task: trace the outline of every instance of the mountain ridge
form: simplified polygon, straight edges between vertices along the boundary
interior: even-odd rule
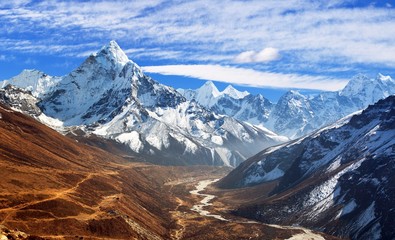
[[[270,223],[291,225],[296,224],[315,229],[320,229],[327,233],[342,237],[350,237],[354,239],[392,239],[395,235],[392,226],[395,212],[393,208],[388,208],[395,199],[392,189],[394,188],[393,174],[395,167],[395,94],[377,102],[359,113],[345,118],[332,125],[317,131],[305,137],[274,147],[265,150],[244,162],[219,182],[220,186],[226,188],[239,188],[259,186],[270,186],[266,193],[261,193],[261,197],[251,200],[250,204],[245,205],[236,210],[236,214]]]

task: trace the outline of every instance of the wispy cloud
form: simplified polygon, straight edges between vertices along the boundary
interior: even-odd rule
[[[31,0],[14,0],[12,1],[1,1],[0,4],[0,8],[11,8],[20,7],[25,5],[31,2]]]
[[[142,67],[144,71],[152,73],[158,73],[166,75],[176,75],[196,78],[204,80],[208,80],[231,83],[238,85],[246,85],[256,87],[290,88],[324,90],[332,91],[341,89],[346,85],[348,81],[344,79],[339,79],[322,76],[313,76],[297,74],[288,74],[269,72],[263,72],[250,69],[216,65],[167,65],[165,66],[150,66]]]
[[[8,10],[0,15],[3,20],[12,21],[12,25],[7,25],[8,31],[16,31],[41,28],[54,29],[60,32],[74,31],[76,36],[91,40],[92,35],[100,35],[123,40],[147,48],[162,46],[168,51],[177,51],[188,55],[192,49],[197,55],[202,50],[216,55],[220,52],[227,54],[233,59],[235,54],[243,52],[239,57],[240,62],[254,62],[269,61],[276,58],[276,52],[268,53],[270,48],[257,53],[247,52],[264,44],[280,51],[291,54],[295,51],[303,55],[309,55],[313,50],[316,54],[328,56],[334,62],[339,55],[352,62],[361,62],[378,63],[395,66],[395,56],[387,56],[392,52],[395,39],[395,11],[390,8],[335,8],[345,3],[350,4],[357,1],[329,1],[327,5],[309,1],[295,1],[253,0],[248,2],[227,0],[210,2],[197,0],[170,2],[158,0],[142,1],[67,1],[52,0]],[[169,54],[163,54],[162,58],[167,58]]]
[[[9,51],[18,51],[26,53],[37,53],[58,54],[60,53],[66,56],[73,56],[80,57],[79,54],[84,54],[85,50],[84,49],[90,48],[93,46],[97,48],[101,46],[101,44],[94,42],[75,44],[66,43],[62,44],[59,44],[55,42],[47,41],[43,40],[39,41],[25,40],[14,39],[0,38],[0,45]],[[96,48],[95,52],[98,50]]]
[[[353,68],[359,64],[370,67],[380,66],[395,69],[395,9],[384,2],[378,7],[359,0],[333,0],[329,1],[295,0],[283,1],[263,0],[236,1],[232,0],[212,1],[197,0],[179,1],[152,0],[142,1],[90,1],[64,0],[37,1],[19,0],[12,4],[0,4],[0,29],[3,39],[0,38],[0,50],[62,55],[66,56],[85,57],[111,39],[116,39],[132,59],[137,60],[141,59],[168,60],[173,64],[213,64],[254,67],[256,69],[260,66],[271,67],[279,72],[283,69],[304,72],[311,72],[314,76],[323,69],[345,67]],[[19,37],[27,36],[25,40]]]

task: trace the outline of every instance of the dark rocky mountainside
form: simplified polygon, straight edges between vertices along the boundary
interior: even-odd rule
[[[289,143],[267,149],[246,161],[219,182],[219,186],[227,188],[237,188],[266,185],[270,186],[266,193],[262,193],[260,198],[251,199],[249,205],[240,207],[235,213],[247,217],[270,223],[291,225],[296,224],[323,231],[330,234],[355,239],[394,239],[395,199],[395,128],[395,96],[391,96],[370,106],[359,114],[344,119],[331,126],[320,130],[308,136]]]

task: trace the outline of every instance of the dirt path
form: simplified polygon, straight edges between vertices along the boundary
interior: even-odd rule
[[[5,216],[0,223],[0,224],[4,224],[9,218],[10,216],[16,212],[33,205],[53,200],[62,198],[64,199],[69,197],[67,195],[74,193],[80,186],[82,184],[87,181],[91,179],[95,176],[101,174],[99,173],[88,173],[87,175],[73,186],[72,187],[67,189],[61,190],[55,193],[49,194],[48,191],[41,192],[39,193],[50,195],[50,197],[38,200],[31,201],[16,205],[11,207],[5,208],[0,209],[0,212],[8,212]]]

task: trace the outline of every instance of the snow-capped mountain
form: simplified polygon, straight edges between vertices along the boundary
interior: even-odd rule
[[[272,187],[264,198],[250,206],[239,209],[236,213],[266,222],[290,225],[295,224],[317,229],[334,235],[356,239],[394,239],[395,199],[395,139],[395,96],[391,96],[370,106],[361,113],[347,117],[332,125],[303,138],[278,146],[267,149],[243,163],[219,183],[224,187],[242,187],[266,184]]]
[[[219,114],[224,114],[252,124],[264,127],[278,134],[294,139],[305,135],[334,122],[356,111],[361,110],[383,98],[387,97],[395,93],[395,82],[391,77],[380,74],[375,79],[371,79],[364,75],[360,74],[352,78],[343,90],[334,92],[323,92],[315,96],[306,96],[301,94],[297,91],[292,90],[284,94],[275,105],[260,95],[254,95],[246,93],[224,94],[224,92],[234,92],[238,90],[226,90],[220,93],[213,83],[209,82],[199,89],[195,90],[181,90],[181,92],[186,98],[190,100],[194,99],[204,106],[214,111]],[[234,89],[232,86],[226,89]]]
[[[241,99],[249,95],[247,91],[241,92],[235,89],[233,86],[229,85],[224,91],[220,92],[217,88],[212,81],[207,81],[203,86],[195,90],[189,89],[178,89],[176,90],[189,100],[194,100],[203,106],[210,108],[217,104],[217,102],[224,98],[228,98],[236,100]]]
[[[89,57],[75,70],[63,77],[51,77],[37,71],[27,71],[6,82],[31,91],[31,96],[19,96],[20,99],[27,99],[40,109],[40,116],[46,116],[38,119],[51,126],[54,119],[62,123],[64,132],[77,128],[88,134],[93,134],[125,144],[135,153],[150,159],[155,162],[167,164],[202,164],[235,166],[263,148],[288,140],[271,132],[237,120],[227,116],[221,116],[207,110],[195,101],[189,101],[173,88],[158,83],[143,73],[140,67],[128,58],[115,41],[112,41],[98,52]],[[243,94],[229,88],[225,94],[239,96]],[[45,120],[50,118],[51,124]],[[14,108],[19,107],[14,104]]]
[[[270,115],[266,127],[275,132],[293,138],[303,136],[315,130],[335,122],[341,118],[346,116],[356,111],[366,108],[369,104],[373,104],[379,100],[389,96],[395,93],[395,82],[390,76],[384,76],[380,74],[374,79],[369,78],[365,75],[359,74],[352,78],[343,90],[334,92],[323,92],[311,98],[303,97],[299,94],[293,94],[292,100],[283,101],[283,98],[277,103]],[[294,116],[288,116],[290,112],[294,112]],[[288,93],[284,96],[289,98]]]
[[[217,88],[210,80],[201,87],[195,90],[187,89],[177,89],[183,96],[189,100],[194,100],[203,106],[219,114],[231,116],[241,121],[248,122],[255,125],[260,125],[267,120],[268,115],[272,108],[273,104],[261,95],[253,95],[245,91],[244,92],[240,92],[230,85],[221,92]]]
[[[45,92],[50,92],[55,85],[62,79],[58,77],[52,77],[40,71],[34,70],[24,70],[18,75],[8,80],[3,81],[1,85],[1,89],[8,85],[12,85],[17,86],[31,92],[34,97],[42,97]]]
[[[225,95],[227,95],[231,97],[232,98],[237,99],[241,99],[249,95],[249,93],[247,91],[241,92],[236,89],[231,85],[230,85],[226,87],[222,93]]]

